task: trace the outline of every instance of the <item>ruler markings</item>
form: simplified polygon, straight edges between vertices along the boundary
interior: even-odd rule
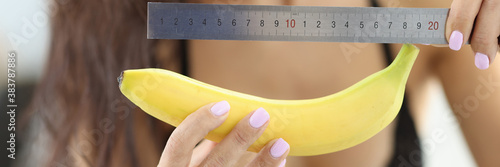
[[[444,29],[448,9],[412,8],[333,7],[284,6],[223,5],[201,4],[159,3],[148,3],[148,39],[204,39],[282,41],[310,41],[388,43],[412,43],[445,44]],[[271,35],[271,31],[275,31],[275,35],[289,28],[289,35],[277,36]],[[428,22],[436,22],[436,29],[428,30]],[[301,28],[305,34],[299,38],[292,38],[292,36],[298,36]],[[207,20],[205,25],[201,24],[202,19]],[[417,22],[420,22],[420,29],[417,29]],[[257,30],[261,31],[260,35],[255,34]],[[289,26],[292,19],[294,27]],[[260,12],[260,18],[256,20],[254,16],[259,16]],[[177,21],[174,26],[173,22],[174,17]],[[280,11],[283,15],[281,18],[278,14]],[[272,18],[273,12],[275,19],[271,19],[267,16]],[[245,36],[243,30],[248,30]],[[316,28],[317,34],[312,33]],[[246,17],[242,14],[247,11]],[[251,11],[255,15],[249,15]],[[310,13],[311,17],[306,16]],[[268,31],[267,35],[263,34]],[[266,11],[268,15],[264,15]]]

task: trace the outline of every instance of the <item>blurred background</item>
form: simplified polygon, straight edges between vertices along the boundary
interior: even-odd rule
[[[16,102],[18,106],[16,117],[16,123],[20,123],[20,115],[22,115],[30,100],[35,86],[44,69],[48,51],[47,49],[50,43],[50,13],[47,0],[25,0],[21,1],[0,1],[0,72],[0,90],[1,94],[0,101],[0,108],[2,108],[0,115],[0,141],[1,155],[0,162],[1,166],[10,166],[12,161],[22,161],[22,159],[11,160],[7,158],[8,152],[5,148],[8,146],[6,142],[9,138],[7,129],[9,118],[7,114],[6,102],[7,74],[7,57],[9,52],[14,51],[17,53],[16,80]],[[439,86],[438,81],[432,81],[431,86],[434,92],[428,95],[429,108],[424,115],[425,124],[417,129],[420,136],[423,151],[422,155],[416,154],[414,158],[423,158],[425,167],[440,167],[445,166],[468,167],[476,166],[457,123],[446,101],[442,88]],[[18,156],[23,146],[19,139],[16,139],[16,156]],[[17,134],[23,133],[18,130]]]
[[[49,44],[50,14],[46,0],[31,0],[13,1],[2,0],[0,3],[0,76],[0,106],[1,110],[0,119],[0,138],[1,142],[0,166],[9,166],[15,161],[23,161],[19,159],[12,160],[6,156],[10,153],[6,149],[9,145],[5,142],[8,141],[10,132],[7,129],[10,117],[6,112],[8,111],[6,107],[7,99],[7,59],[8,53],[12,51],[16,52],[16,96],[17,111],[16,116],[16,136],[23,132],[19,128],[21,115],[25,112],[32,95],[35,86],[43,71],[47,54],[47,49]],[[16,137],[16,157],[18,157],[23,145],[18,137]]]

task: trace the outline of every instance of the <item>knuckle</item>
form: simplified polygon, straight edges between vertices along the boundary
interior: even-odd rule
[[[254,160],[254,162],[252,164],[252,166],[260,167],[264,167],[273,166],[273,164],[276,164],[276,162],[274,162],[278,160],[274,160],[269,157],[262,157],[265,156],[269,156],[267,155],[259,155],[261,156]]]
[[[225,166],[223,165],[227,164],[227,162],[226,158],[225,158],[222,156],[217,156],[214,160],[214,165],[217,166]]]
[[[272,163],[267,160],[263,159],[262,159],[256,163],[256,166],[259,167],[266,167],[271,165]]]
[[[222,123],[223,121],[224,120],[216,119],[212,114],[209,110],[211,110],[209,108],[207,109],[201,109],[187,116],[185,120],[186,120],[190,119],[189,124],[191,124],[190,128],[203,128],[211,130]]]
[[[261,161],[257,162],[256,166],[259,167],[263,167],[267,166],[267,163],[264,161]]]
[[[500,1],[496,0],[484,0],[483,4],[484,4],[492,9],[498,9],[496,8],[500,6]]]
[[[178,126],[184,125],[186,129],[187,128],[193,127],[189,125],[195,125],[199,122],[198,119],[198,115],[197,117],[196,113],[193,113],[189,115],[181,122],[182,123]]]
[[[207,163],[204,165],[202,166],[207,167],[216,167],[225,166],[227,163],[228,162],[226,158],[223,155],[216,153],[215,154],[207,159]]]
[[[235,133],[234,137],[234,141],[237,145],[242,147],[247,146],[248,146],[248,145],[250,141],[250,135],[240,128],[236,128],[235,130],[234,128]]]
[[[187,116],[185,120],[193,120],[190,122],[194,124],[198,123],[204,119],[200,119],[203,117],[203,113],[199,112],[194,112]]]
[[[484,47],[486,46],[490,46],[492,44],[488,41],[491,41],[491,37],[484,33],[478,32],[474,34],[471,42],[472,42],[473,45]]]
[[[175,137],[171,137],[168,141],[167,143],[166,150],[169,155],[179,155],[181,152],[179,148],[179,147],[183,145],[184,141],[179,139],[181,138]]]
[[[463,23],[467,23],[471,22],[475,20],[475,15],[470,15],[454,12],[455,13],[450,13],[450,19],[454,21],[455,25],[461,25]]]
[[[213,120],[208,118],[204,118],[202,114],[193,113],[193,114],[187,116],[186,119],[180,124],[184,124],[183,128],[181,128],[185,131],[201,131],[199,130],[205,131],[206,128],[206,130],[210,130],[215,127],[213,127]]]

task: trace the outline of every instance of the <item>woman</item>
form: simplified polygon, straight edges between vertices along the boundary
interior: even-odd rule
[[[259,136],[268,124],[265,109],[254,111],[242,120],[225,141],[218,144],[205,140],[192,150],[205,133],[222,123],[231,108],[224,102],[208,104],[191,115],[176,129],[147,115],[132,104],[119,93],[115,79],[122,70],[134,68],[156,67],[170,69],[208,83],[241,92],[274,99],[302,99],[319,97],[337,92],[386,66],[388,62],[385,57],[398,50],[400,45],[385,47],[379,44],[313,43],[283,42],[213,41],[196,41],[146,40],[146,0],[91,0],[86,1],[54,2],[57,8],[52,23],[52,42],[49,62],[45,75],[38,88],[32,105],[34,113],[29,141],[36,152],[31,151],[29,166],[148,166],[177,166],[193,165],[240,166],[247,165],[278,166],[282,164],[289,150],[285,140],[273,140],[258,154],[245,152],[247,146]],[[420,55],[408,80],[407,91],[408,98],[398,119],[378,134],[360,145],[338,152],[324,155],[307,157],[287,157],[286,166],[421,166],[421,159],[415,159],[415,154],[420,152],[410,113],[419,125],[420,118],[427,86],[427,80],[436,77],[440,80],[477,163],[481,166],[493,166],[498,164],[500,153],[500,132],[496,130],[500,125],[499,101],[498,81],[500,77],[500,66],[494,65],[483,71],[475,68],[486,69],[492,63],[497,52],[500,27],[499,0],[412,1],[380,0],[380,6],[403,7],[448,7],[452,7],[446,28],[451,50],[422,45]],[[371,6],[373,2],[361,0],[301,1],[284,0],[270,1],[232,2],[238,4],[281,5]],[[466,99],[479,91],[481,95],[489,94],[471,108]],[[472,48],[462,46],[473,31]],[[485,79],[490,87],[478,89]],[[210,1],[200,0],[190,2],[212,3]],[[280,148],[270,151],[277,142]],[[475,30],[471,29],[477,15]],[[258,115],[252,122],[252,118],[254,113]]]

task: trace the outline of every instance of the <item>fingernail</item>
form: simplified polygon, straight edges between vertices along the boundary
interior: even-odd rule
[[[262,108],[258,108],[252,115],[249,120],[250,125],[255,128],[258,128],[265,124],[269,119],[270,117],[266,110]]]
[[[229,111],[230,107],[229,103],[226,101],[221,101],[219,102],[218,102],[212,106],[210,110],[215,116],[219,116],[223,115]]]
[[[280,167],[284,167],[286,163],[286,159],[284,159],[279,166]]]
[[[278,158],[282,156],[289,148],[290,147],[288,143],[281,138],[274,143],[270,150],[271,156],[275,158]]]
[[[484,54],[478,52],[477,54],[476,52],[475,59],[475,64],[478,69],[484,70],[489,68],[489,64],[490,62],[488,56]]]
[[[450,37],[449,45],[450,49],[457,51],[460,50],[463,43],[463,34],[461,32],[457,31],[453,31]]]

